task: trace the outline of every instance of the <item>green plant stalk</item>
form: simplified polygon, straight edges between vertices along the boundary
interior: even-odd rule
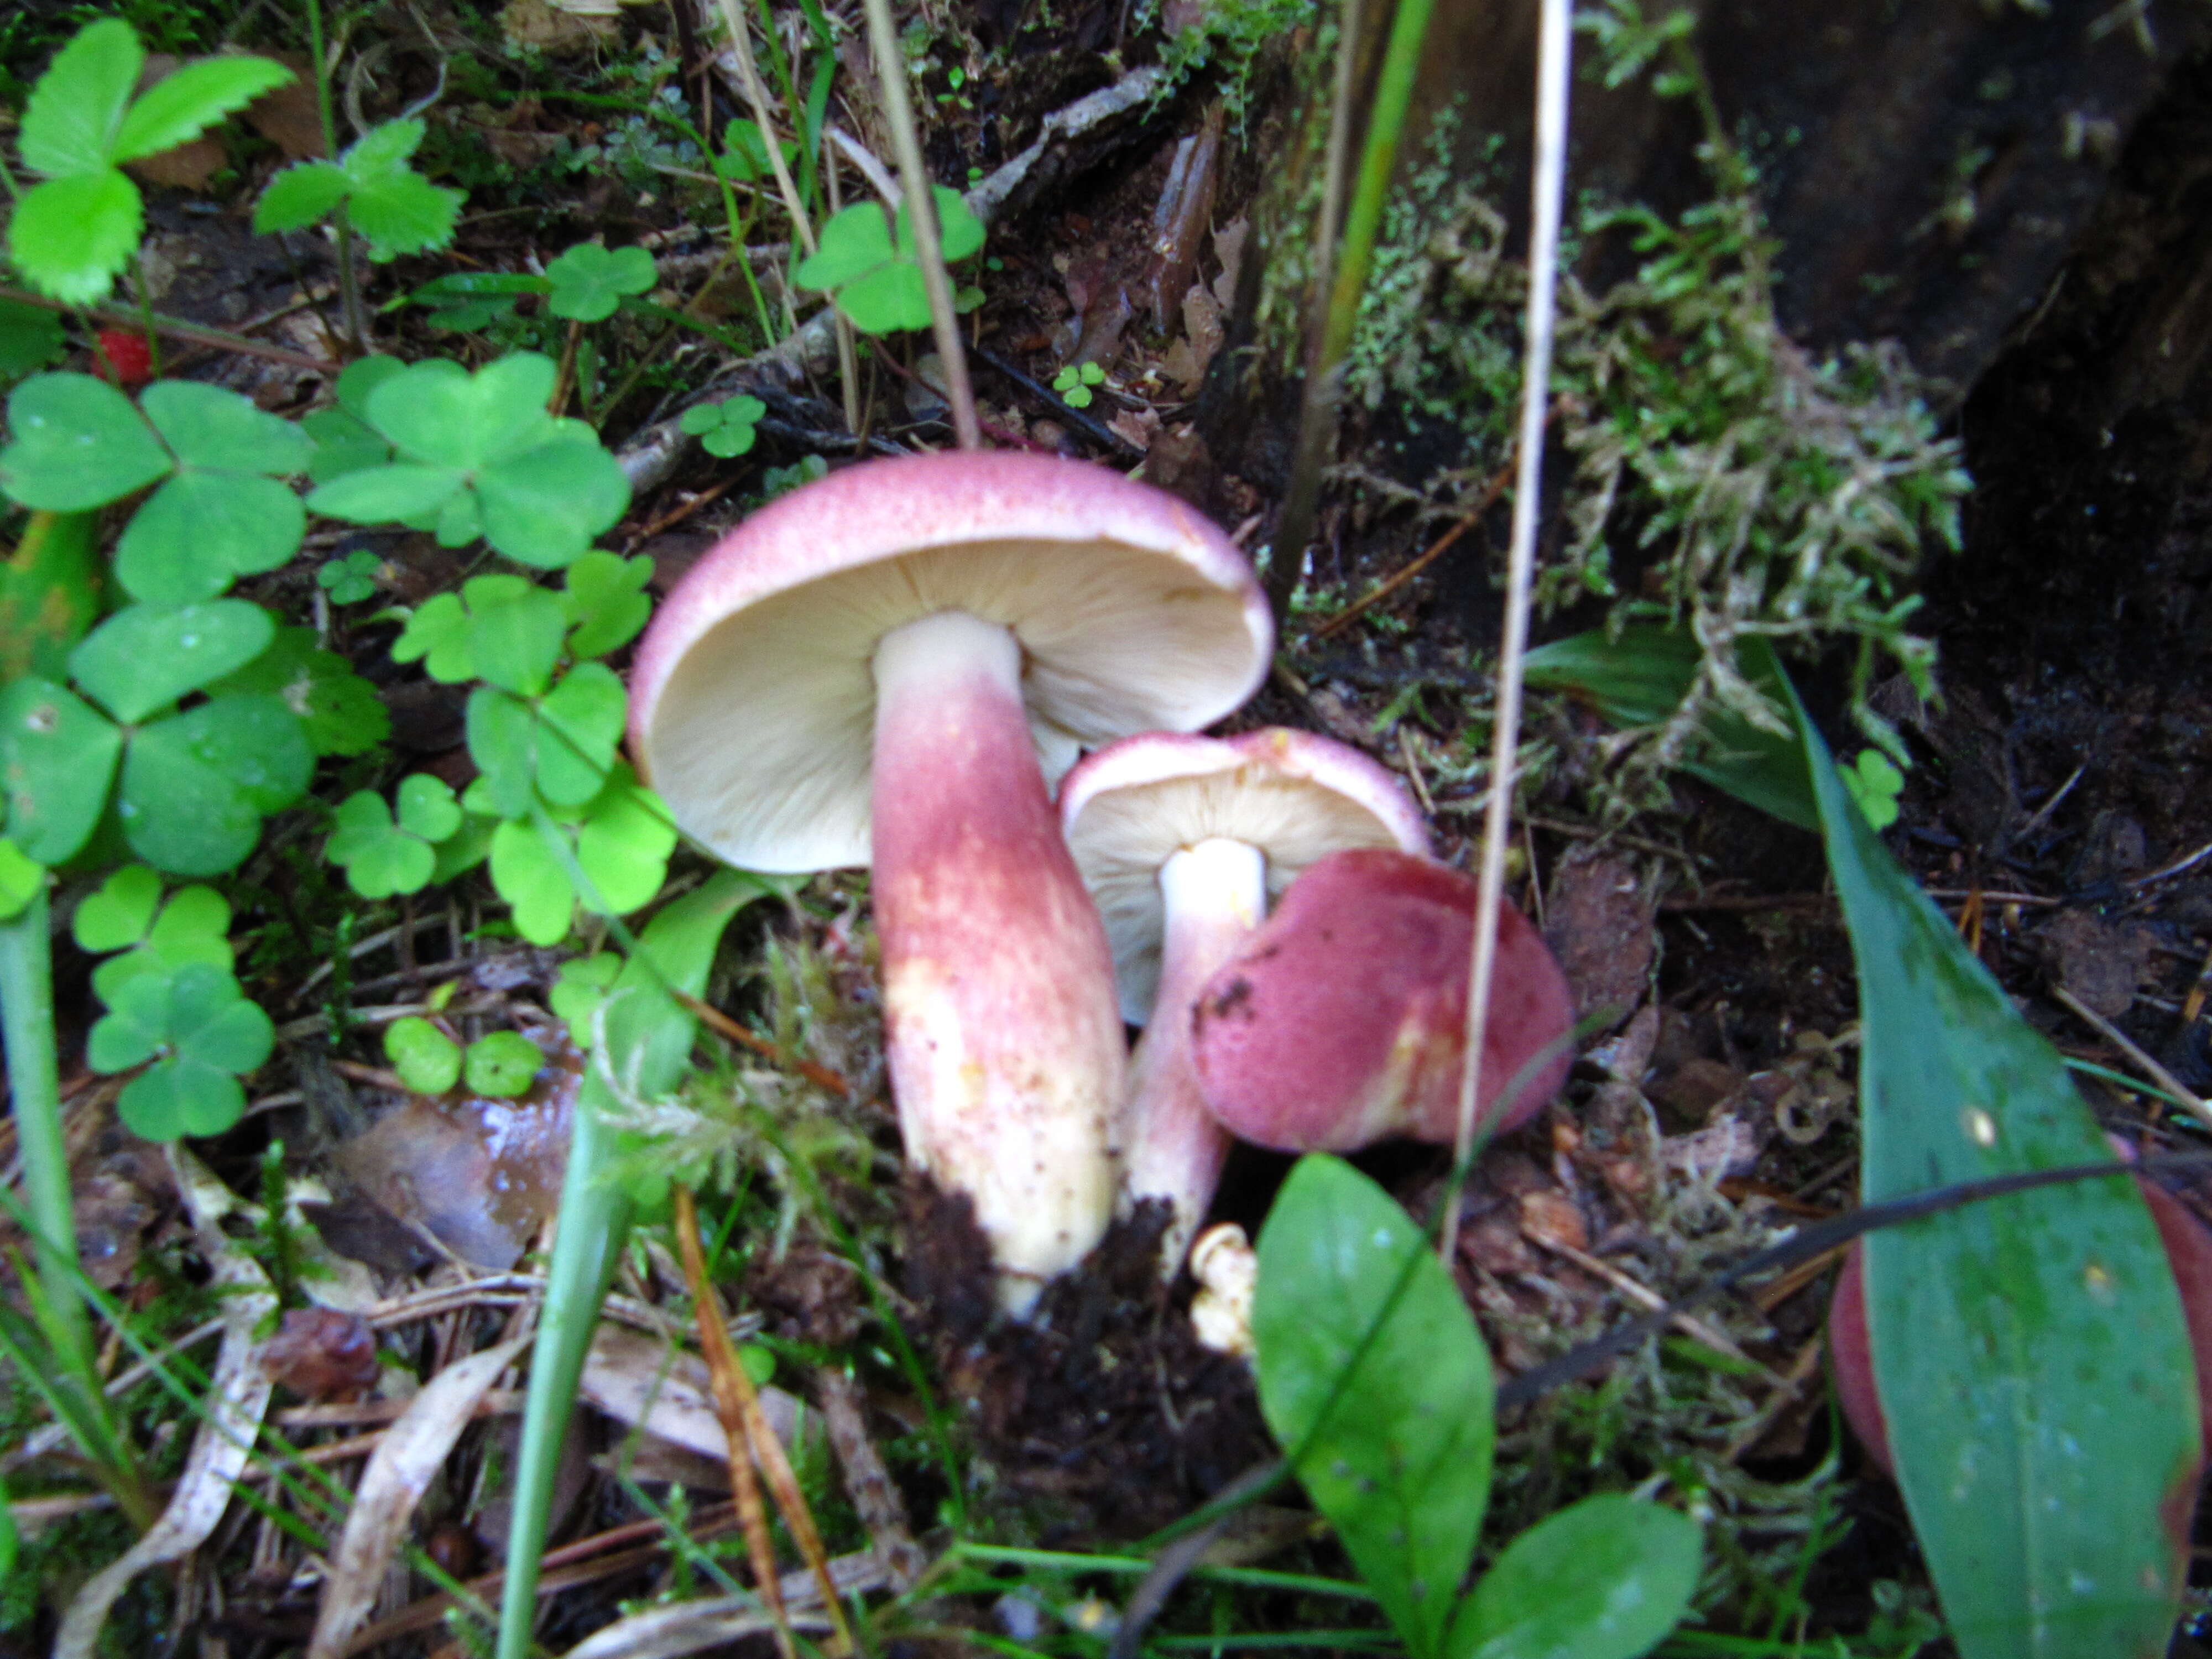
[[[931,313],[933,333],[943,369],[945,390],[960,449],[980,450],[982,443],[950,278],[943,258],[934,200],[922,155],[890,0],[864,0],[875,65],[902,176],[915,247]]]
[[[1363,144],[1358,178],[1334,269],[1328,309],[1307,374],[1291,473],[1274,537],[1267,586],[1279,621],[1285,621],[1305,544],[1310,538],[1323,464],[1334,440],[1346,357],[1352,341],[1435,0],[1398,0]],[[1350,81],[1348,61],[1357,45],[1348,38],[1353,16],[1347,16],[1339,71],[1340,100]]]
[[[328,158],[335,163],[340,152],[330,86],[320,0],[307,0],[313,76],[320,124]],[[367,331],[349,226],[342,213],[335,222],[342,298],[349,342],[356,351],[366,349]]]

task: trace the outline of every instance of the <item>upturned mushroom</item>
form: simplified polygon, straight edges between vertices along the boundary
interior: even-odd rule
[[[1017,1310],[1096,1243],[1110,1217],[1118,1171],[1111,1137],[1125,1061],[1105,934],[1062,841],[1048,790],[1081,750],[1144,729],[1194,729],[1237,708],[1266,673],[1273,641],[1267,607],[1243,555],[1182,501],[1101,468],[1030,455],[969,453],[868,462],[791,494],[746,520],[701,560],[662,605],[641,647],[630,694],[632,755],[687,833],[734,865],[781,872],[872,865],[892,1085],[908,1156],[945,1190],[967,1195],[999,1264],[1002,1301]]]
[[[1277,909],[1201,988],[1193,1024],[1192,1058],[1204,1100],[1218,1121],[1236,1137],[1284,1151],[1351,1151],[1393,1135],[1447,1144],[1455,1139],[1463,1061],[1477,887],[1472,878],[1433,860],[1390,850],[1342,851],[1316,861],[1291,884]],[[1525,1122],[1555,1093],[1571,1061],[1572,1000],[1560,969],[1533,926],[1509,904],[1500,910],[1495,972],[1484,1042],[1478,1124],[1496,1133]]]
[[[1066,778],[1060,794],[1062,823],[1079,870],[1099,908],[1113,951],[1124,1018],[1146,1028],[1132,1058],[1121,1139],[1128,1200],[1164,1199],[1173,1212],[1161,1249],[1164,1270],[1174,1273],[1212,1199],[1231,1139],[1204,1107],[1189,1060],[1192,1010],[1198,990],[1263,918],[1270,895],[1282,893],[1302,870],[1329,853],[1362,847],[1426,853],[1429,836],[1417,810],[1389,772],[1355,750],[1311,732],[1273,727],[1222,739],[1155,732],[1132,737],[1087,757]]]

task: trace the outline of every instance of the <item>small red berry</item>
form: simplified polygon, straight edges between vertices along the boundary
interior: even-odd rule
[[[96,335],[100,349],[95,356],[95,371],[100,378],[116,380],[125,390],[136,390],[152,379],[152,358],[149,346],[143,336],[118,330],[102,330]]]

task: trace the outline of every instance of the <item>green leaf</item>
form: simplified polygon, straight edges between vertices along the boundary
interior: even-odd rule
[[[594,538],[617,524],[629,504],[630,489],[624,471],[587,428],[571,423],[545,442],[526,452],[502,458],[480,471],[475,484],[482,505],[483,537],[496,550],[518,562],[544,568],[560,568],[582,554]]]
[[[133,864],[111,873],[100,888],[81,901],[72,919],[72,934],[78,945],[89,953],[107,953],[137,945],[148,936],[160,908],[162,884],[160,875],[148,866]]]
[[[942,185],[931,186],[939,222],[941,255],[946,264],[957,264],[980,252],[986,239],[986,228],[972,212],[959,192]],[[908,210],[902,204],[897,220],[897,246],[900,258],[911,260],[918,256]]]
[[[144,53],[129,24],[110,17],[87,25],[62,48],[33,88],[17,137],[17,150],[24,165],[51,178],[93,173],[109,167],[116,159],[115,145],[129,101],[144,60]]]
[[[143,223],[143,201],[137,185],[119,171],[110,170],[48,179],[31,187],[19,197],[8,228],[9,257],[32,285],[52,297],[73,305],[94,305],[106,296],[115,278],[139,245]]]
[[[29,859],[13,841],[0,836],[0,921],[17,916],[44,889],[47,877],[46,867]]]
[[[558,660],[568,627],[568,617],[558,596],[518,576],[499,574],[474,578],[463,586],[461,597],[468,613],[466,647],[476,677],[519,696],[534,696],[546,690]]]
[[[177,147],[268,91],[295,79],[291,70],[270,59],[248,57],[220,57],[186,64],[163,78],[130,107],[114,141],[110,160],[121,163]]]
[[[1903,772],[1881,750],[1870,748],[1862,751],[1852,763],[1838,769],[1839,777],[1870,826],[1878,832],[1889,828],[1899,817],[1899,803],[1905,781]]]
[[[334,815],[335,829],[325,846],[325,857],[344,868],[349,885],[362,897],[375,899],[418,891],[430,882],[435,867],[435,853],[427,840],[395,823],[390,809],[375,792],[362,789],[341,802]]]
[[[273,619],[263,608],[242,600],[220,599],[171,609],[137,604],[115,614],[79,643],[71,654],[70,665],[76,682],[122,723],[133,725],[157,709],[248,664],[268,647],[276,634]]]
[[[390,464],[391,447],[357,416],[343,408],[316,410],[301,418],[301,427],[314,445],[307,469],[309,478],[317,484],[325,483],[350,473]]]
[[[432,326],[461,331],[481,330],[497,319],[511,315],[520,296],[549,293],[552,285],[546,278],[526,274],[495,272],[457,272],[438,277],[413,291],[409,301],[430,311]]]
[[[544,697],[538,709],[541,727],[537,742],[537,787],[546,800],[558,805],[581,805],[592,800],[607,784],[627,713],[626,691],[618,678],[601,663],[581,663]]]
[[[817,240],[817,250],[793,270],[793,279],[799,286],[811,289],[837,289],[878,267],[894,257],[890,230],[881,206],[872,201],[863,201],[844,208],[823,223]]]
[[[351,181],[341,167],[325,161],[303,161],[276,173],[266,188],[255,210],[252,227],[258,234],[300,230],[326,217],[343,201],[353,187]]]
[[[58,373],[35,376],[17,386],[8,400],[9,425],[15,441],[0,452],[0,487],[23,506],[65,513],[89,509],[120,498],[171,471],[173,462],[124,393],[88,374]]]
[[[311,453],[311,442],[292,422],[259,409],[250,398],[226,389],[185,380],[162,380],[148,386],[140,397],[143,412],[180,462],[188,466],[228,472],[289,476],[304,471]]]
[[[495,888],[511,908],[516,931],[529,943],[546,947],[558,943],[569,931],[575,899],[574,891],[556,853],[545,842],[538,826],[526,818],[508,818],[493,831],[489,869]]]
[[[136,1133],[156,1140],[222,1133],[242,1116],[245,1101],[236,1079],[264,1064],[273,1046],[274,1030],[266,1013],[244,996],[228,970],[194,963],[169,974],[142,974],[123,987],[113,1011],[94,1026],[87,1047],[88,1060],[97,1071],[118,1071],[159,1054],[158,1062],[126,1087],[118,1102],[118,1115]]]
[[[423,659],[429,678],[444,684],[457,684],[476,678],[469,653],[469,613],[459,594],[446,593],[434,596],[415,611],[390,651],[394,661],[404,664]]]
[[[527,1091],[545,1061],[538,1047],[520,1033],[509,1030],[491,1032],[471,1044],[466,1051],[465,1075],[470,1091],[477,1095],[510,1098]]]
[[[465,476],[449,469],[404,464],[366,466],[348,471],[319,485],[307,498],[307,507],[311,513],[357,523],[409,522],[439,511],[465,486]]]
[[[592,804],[577,833],[576,856],[591,890],[579,896],[588,910],[621,915],[649,902],[665,882],[667,863],[678,838],[671,811],[659,797],[643,787],[626,764],[617,764],[606,790]]]
[[[714,161],[715,170],[724,177],[740,182],[763,183],[773,179],[774,170],[760,127],[754,121],[741,118],[731,120],[725,129],[725,151]],[[778,145],[787,165],[798,157],[799,145],[791,139],[779,139]]]
[[[1253,1321],[1262,1413],[1297,1472],[1416,1659],[1437,1656],[1486,1504],[1494,1433],[1491,1364],[1469,1311],[1419,1230],[1377,1185],[1337,1158],[1312,1155],[1300,1160],[1277,1199],[1258,1241],[1259,1277]]]
[[[757,422],[766,412],[766,406],[759,398],[741,395],[720,402],[696,404],[684,412],[679,422],[682,431],[700,438],[703,447],[718,457],[732,459],[750,452],[757,440]]]
[[[422,141],[427,128],[420,118],[385,123],[371,130],[342,155],[339,163],[350,186],[345,209],[349,225],[369,240],[371,258],[383,262],[402,254],[424,252],[441,246],[451,239],[464,197],[460,191],[434,185],[406,165]]]
[[[66,348],[66,338],[58,316],[46,308],[15,301],[0,300],[0,380],[12,380],[43,368],[58,358]]]
[[[93,988],[104,1001],[113,1006],[126,981],[143,973],[169,974],[195,962],[230,971],[234,956],[227,935],[232,916],[228,902],[209,887],[191,885],[175,893],[142,931],[142,939],[134,947],[99,964],[93,974]],[[144,866],[128,866],[152,880],[157,895],[160,878]],[[127,921],[131,918],[127,909],[112,921]],[[137,893],[125,894],[125,902],[136,902]],[[80,921],[80,944],[84,941]]]
[[[383,380],[365,398],[366,418],[404,456],[423,463],[466,472],[542,441],[556,428],[545,409],[557,377],[556,365],[543,354],[522,351],[498,359],[471,374],[444,359],[422,362]]]
[[[275,478],[187,469],[165,483],[134,515],[117,545],[116,576],[132,598],[157,605],[181,605],[216,598],[239,576],[270,571],[287,562],[302,543],[307,511],[294,490]]]
[[[210,875],[228,871],[244,860],[258,838],[262,817],[291,804],[306,792],[314,758],[296,717],[275,696],[249,696],[219,698],[140,729],[132,738],[123,767],[118,810],[130,847],[158,868],[179,874]]]
[[[927,289],[918,267],[905,263],[887,263],[838,289],[835,298],[837,307],[857,327],[866,332],[878,334],[926,328],[930,323]]]
[[[528,813],[533,800],[538,760],[538,724],[535,711],[520,700],[486,685],[472,691],[465,710],[469,751],[481,771],[478,782],[494,811],[504,818],[519,819]]]
[[[1865,1244],[1866,1300],[1874,1366],[1900,1486],[1961,1659],[2164,1653],[2181,1590],[2184,1545],[2165,1522],[2185,1517],[2200,1451],[2191,1349],[2174,1281],[2149,1213],[2132,1182],[2078,1182],[1984,1201],[1869,1235]],[[1819,736],[1792,697],[1860,978],[1863,1202],[2020,1171],[2108,1160],[2113,1156],[2059,1056],[2030,1025],[1852,806]]]
[[[545,277],[551,285],[547,305],[553,316],[592,323],[611,316],[623,298],[650,292],[657,277],[651,253],[635,246],[613,250],[588,241],[572,247],[545,266]]]
[[[896,240],[879,206],[864,201],[842,210],[824,223],[816,252],[793,270],[793,281],[802,287],[834,289],[837,307],[855,325],[874,334],[925,327],[930,323],[926,288],[919,268],[910,220],[903,205],[897,211]],[[948,264],[970,256],[983,246],[984,230],[957,191],[939,185],[933,189],[941,230],[943,255]]]
[[[100,564],[96,550],[97,515],[91,513],[38,513],[29,521],[13,555],[0,563],[0,685],[27,673],[66,680],[69,653],[96,621],[100,607]]]
[[[26,676],[0,690],[0,774],[8,792],[8,834],[28,857],[50,866],[63,863],[79,851],[101,817],[123,747],[122,732],[62,686],[37,676]]]
[[[410,1015],[386,1027],[384,1041],[385,1052],[403,1080],[417,1093],[428,1096],[442,1095],[452,1090],[461,1078],[463,1054],[458,1044],[428,1020]]]
[[[589,957],[571,958],[562,964],[547,1000],[551,1011],[566,1023],[572,1040],[579,1048],[587,1050],[592,1046],[594,1021],[608,990],[623,965],[622,957],[605,951]]]
[[[431,842],[441,842],[453,836],[461,827],[465,817],[451,787],[434,775],[418,772],[403,780],[397,793],[397,818],[401,828]]]
[[[313,629],[301,626],[279,628],[269,647],[246,666],[210,684],[209,695],[264,694],[278,696],[301,723],[304,734],[317,756],[355,756],[374,748],[389,736],[389,714],[374,687],[340,654],[320,647]]]
[[[579,660],[602,656],[624,645],[643,628],[651,615],[652,603],[645,591],[653,571],[649,556],[639,555],[628,558],[597,549],[584,553],[566,571],[562,602],[573,630],[567,640],[567,650]]]
[[[1553,1514],[1515,1539],[1459,1607],[1445,1645],[1449,1659],[1636,1659],[1659,1644],[1686,1613],[1701,1571],[1702,1540],[1698,1525],[1677,1511],[1617,1494],[1601,1494]]]

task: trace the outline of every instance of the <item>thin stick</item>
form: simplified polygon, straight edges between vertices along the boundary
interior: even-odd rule
[[[933,197],[921,149],[896,23],[888,0],[864,0],[877,75],[903,181],[908,216],[930,307],[933,337],[944,368],[945,384],[958,447],[964,450],[981,450],[982,443],[950,279],[944,261]]]
[[[2054,997],[2122,1051],[2173,1098],[2186,1103],[2197,1117],[2212,1126],[2212,1104],[2180,1082],[2170,1071],[2128,1037],[2118,1026],[2081,1000],[2075,994],[2062,985],[2051,988]]]
[[[252,356],[334,377],[344,365],[227,331],[150,312],[145,319],[136,313],[95,307],[76,307],[23,289],[0,285],[0,299],[52,311],[78,314],[91,321],[136,331],[148,327],[156,334],[200,346]]]
[[[1486,811],[1471,964],[1466,1051],[1455,1145],[1455,1168],[1464,1172],[1472,1156],[1510,820],[1528,616],[1540,500],[1541,467],[1552,364],[1558,249],[1564,192],[1571,28],[1569,0],[1542,0],[1523,382],[1504,629],[1498,667],[1489,801]],[[1449,1270],[1455,1250],[1459,1204],[1449,1203],[1440,1231],[1441,1255]]]
[[[876,155],[851,135],[835,125],[826,127],[826,135],[849,159],[875,190],[888,209],[895,212],[902,202],[902,191],[898,182]]]
[[[858,439],[861,427],[860,371],[855,333],[848,319],[836,311],[834,303],[830,306],[840,377],[842,404],[847,432]],[[824,155],[821,175],[833,218],[842,210],[841,176],[835,155]]]

